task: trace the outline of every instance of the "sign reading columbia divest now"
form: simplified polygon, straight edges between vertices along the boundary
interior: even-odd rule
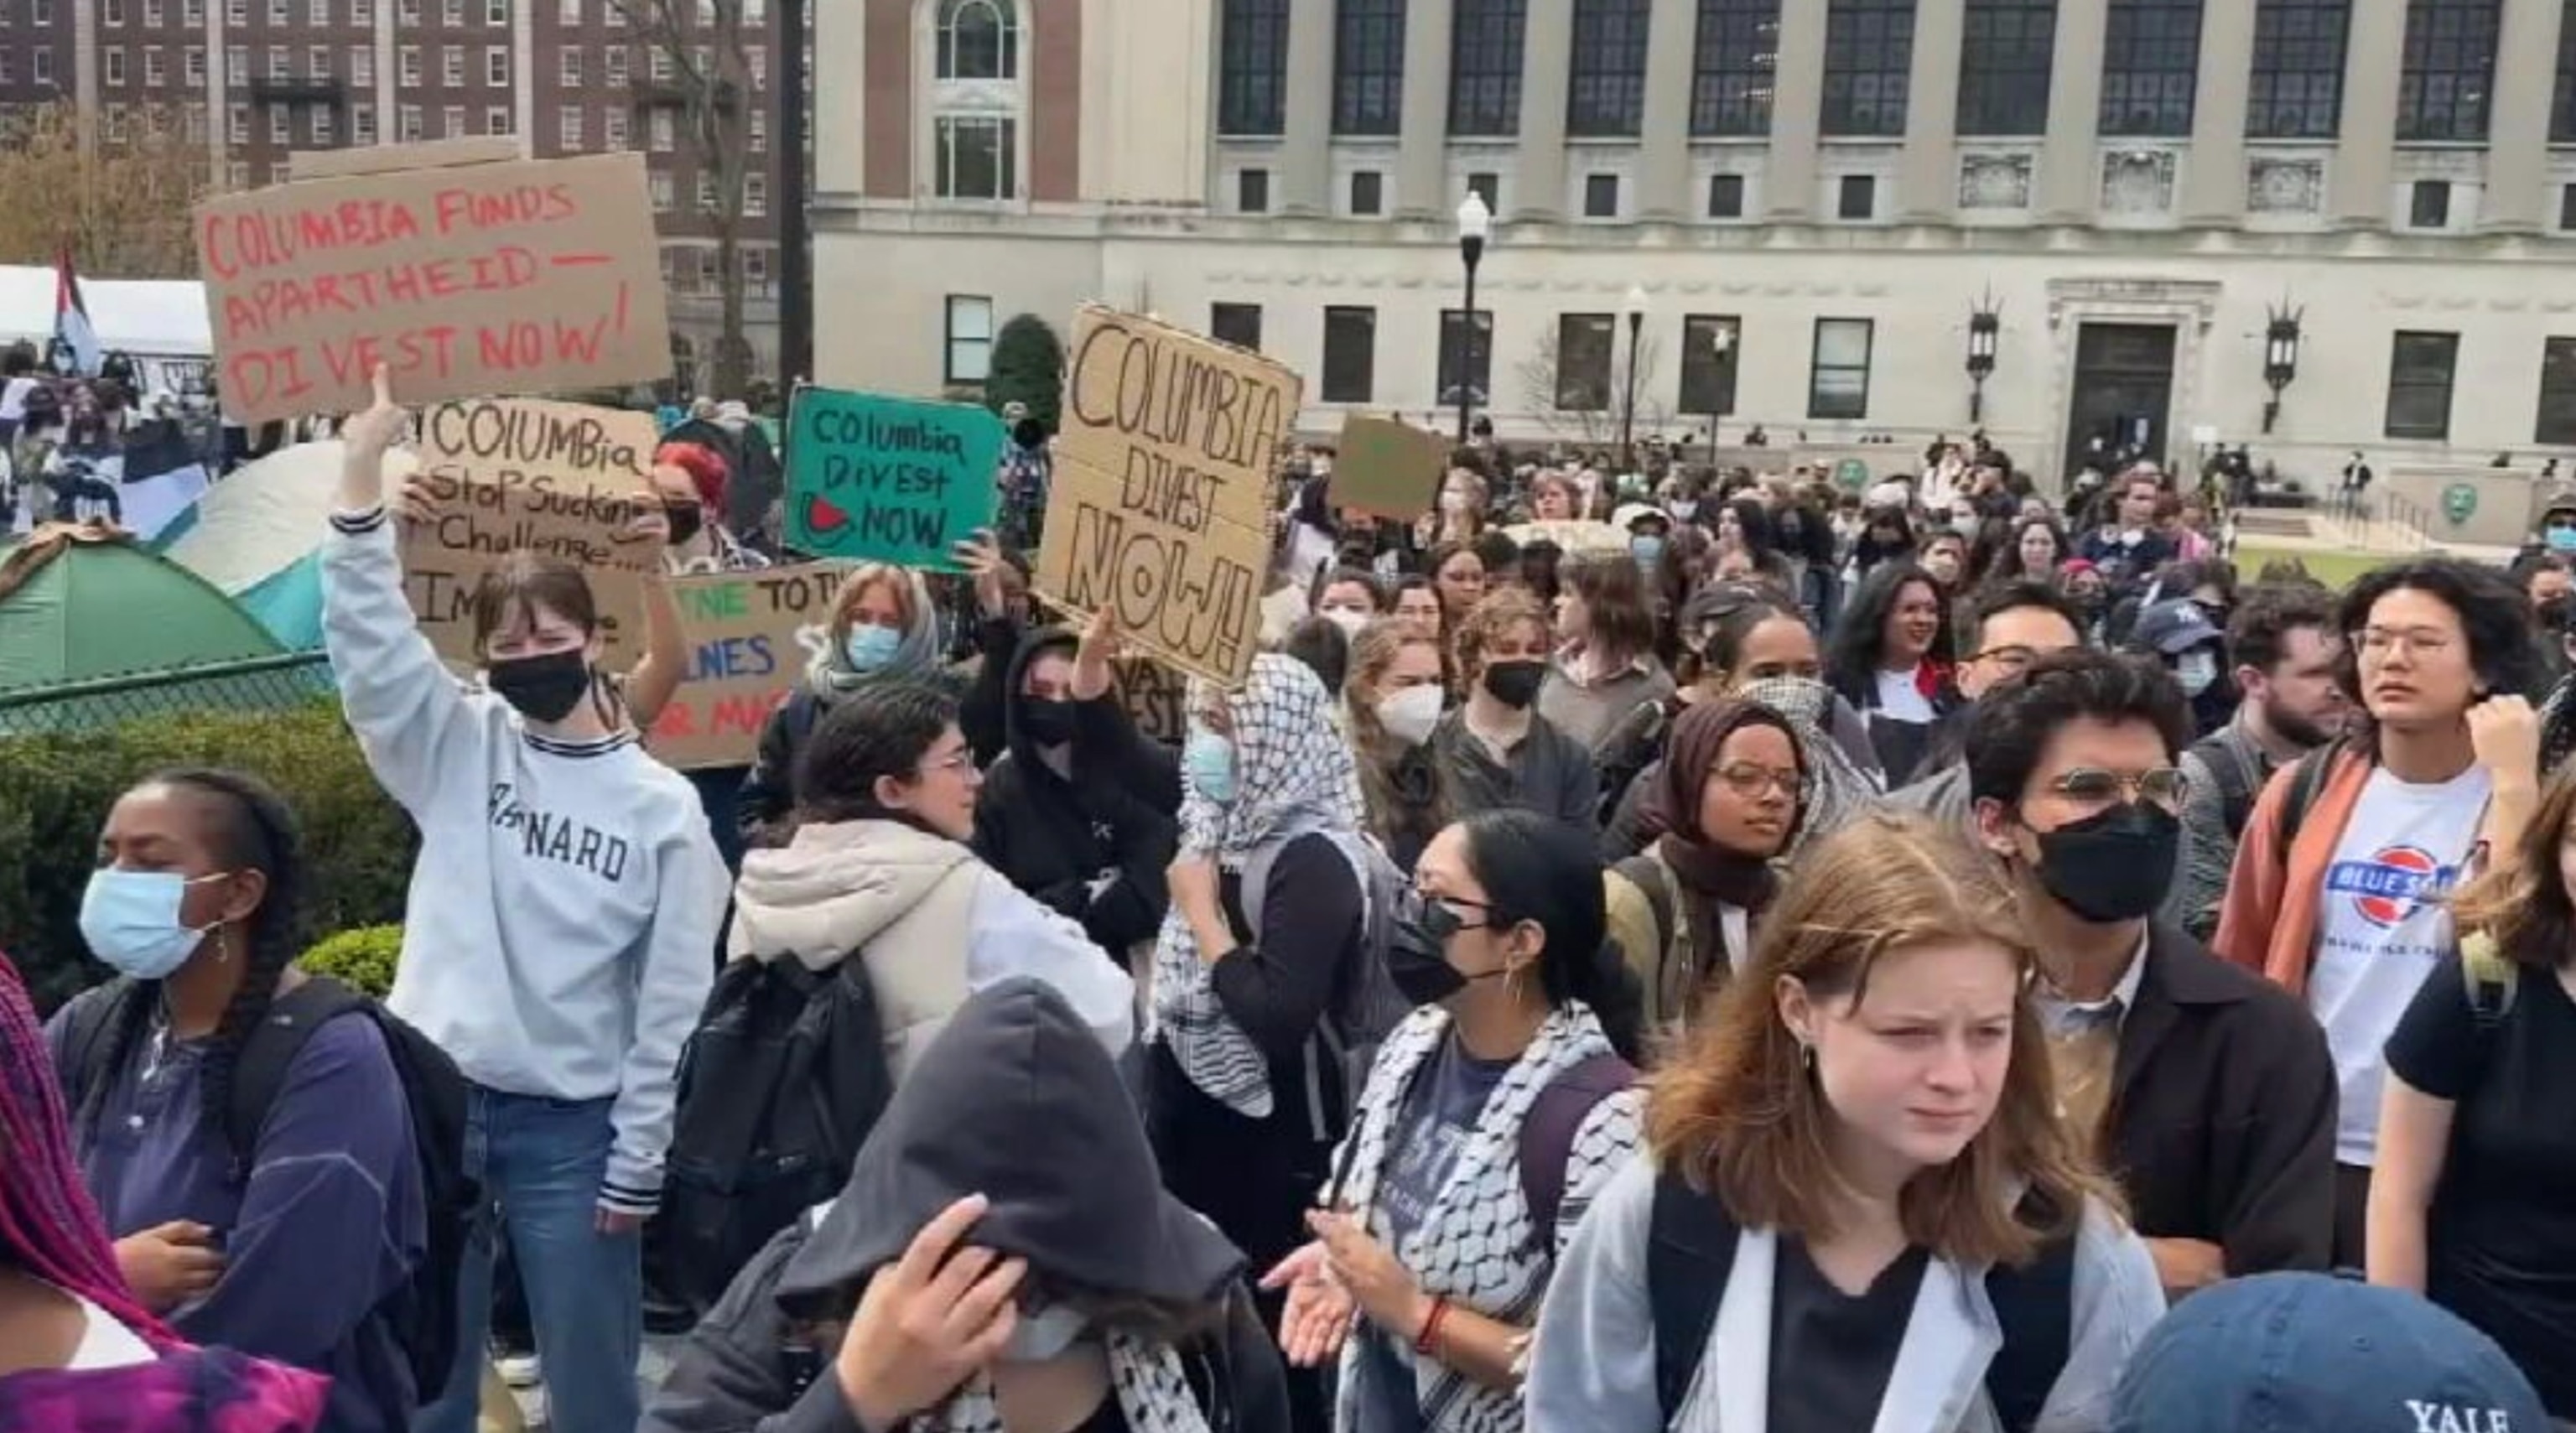
[[[1247,676],[1259,641],[1261,592],[1270,549],[1269,522],[1276,459],[1299,412],[1303,385],[1297,374],[1264,358],[1149,319],[1089,304],[1078,312],[1072,337],[1052,491],[1032,586],[1042,596],[1081,615],[1112,609],[1129,644],[1182,670],[1234,687]]]
[[[452,164],[305,180],[208,199],[194,213],[222,406],[237,420],[254,423],[366,408],[373,367],[387,365],[397,397],[410,405],[489,393],[531,393],[654,381],[671,373],[668,320],[643,155],[626,153],[551,160]]]
[[[581,569],[589,581],[605,642],[604,667],[622,672],[641,655],[644,575],[660,568],[662,544],[631,531],[650,491],[649,466],[657,436],[651,415],[539,400],[481,399],[430,406],[422,412],[418,478],[432,507],[427,520],[403,525],[405,589],[422,631],[443,659],[462,668],[482,665],[472,643],[472,596],[482,576],[522,549]]]
[[[786,542],[798,551],[826,557],[889,562],[926,571],[959,571],[952,547],[992,523],[998,465],[1007,436],[997,416],[981,406],[923,401],[809,387],[798,390],[791,405],[787,445]]]

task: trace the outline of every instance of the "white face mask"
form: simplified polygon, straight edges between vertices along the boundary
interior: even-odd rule
[[[2209,690],[2215,684],[2218,674],[2218,658],[2216,653],[2206,650],[2184,653],[2176,662],[2176,675],[2187,695],[2195,698]]]
[[[1019,1315],[1011,1336],[997,1356],[999,1361],[1013,1363],[1044,1363],[1061,1356],[1081,1337],[1088,1325],[1087,1317],[1074,1309],[1058,1305],[1051,1305],[1033,1312],[1024,1312]]]
[[[1437,684],[1427,684],[1408,688],[1381,699],[1377,706],[1377,715],[1381,724],[1389,734],[1409,747],[1421,745],[1429,740],[1442,715],[1443,695]]]
[[[1337,607],[1323,609],[1317,614],[1337,626],[1348,636],[1355,638],[1373,617],[1365,610]]]

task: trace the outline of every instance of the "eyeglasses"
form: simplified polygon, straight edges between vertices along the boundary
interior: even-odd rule
[[[1989,649],[1975,653],[1968,659],[1972,662],[1991,663],[2007,675],[2017,675],[2025,671],[2037,661],[2041,654],[2036,648],[2016,645]]]
[[[2370,627],[2348,634],[2348,642],[2366,658],[2380,659],[2393,654],[2401,645],[2411,656],[2436,657],[2450,650],[2457,643],[2451,636],[2431,629],[2398,629]]]
[[[957,774],[973,773],[978,767],[971,748],[962,748],[948,756],[935,759],[925,759],[922,769],[925,775],[934,772],[947,772]]]
[[[2089,804],[2106,804],[2124,797],[2146,801],[2169,810],[2179,808],[2188,790],[2188,779],[2179,768],[2161,766],[2134,775],[2093,768],[2078,768],[2061,774],[2048,789],[2071,800]]]
[[[1748,762],[1737,762],[1718,768],[1713,774],[1735,794],[1754,800],[1773,790],[1794,799],[1802,789],[1803,777],[1801,772],[1767,767]]]

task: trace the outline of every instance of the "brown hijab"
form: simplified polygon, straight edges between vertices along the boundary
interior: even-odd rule
[[[1730,699],[1694,704],[1675,722],[1657,783],[1645,795],[1642,814],[1645,831],[1656,838],[1658,852],[1677,877],[1693,931],[1703,944],[1718,939],[1717,903],[1733,904],[1757,915],[1766,908],[1779,886],[1770,859],[1724,847],[1708,837],[1698,823],[1702,792],[1719,765],[1719,755],[1729,737],[1741,727],[1772,726],[1788,737],[1803,779],[1809,760],[1792,724],[1778,712],[1756,703]],[[1791,848],[1807,811],[1803,785],[1792,807],[1783,852]]]

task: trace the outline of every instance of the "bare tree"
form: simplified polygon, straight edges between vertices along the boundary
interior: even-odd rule
[[[190,278],[196,275],[196,253],[190,213],[209,183],[204,144],[187,140],[177,111],[156,108],[125,112],[114,128],[85,117],[68,101],[17,111],[0,124],[0,263],[51,265],[67,247],[81,273],[114,278]]]
[[[1626,341],[1616,335],[1609,364],[1596,375],[1566,373],[1556,326],[1544,326],[1531,354],[1516,366],[1524,407],[1552,434],[1589,447],[1607,447],[1621,437],[1621,418],[1630,390],[1627,386]],[[1635,350],[1635,411],[1632,428],[1640,443],[1658,431],[1671,416],[1662,401],[1652,396],[1661,346],[1657,337],[1642,336]]]
[[[664,57],[673,78],[667,83],[680,108],[685,141],[705,173],[713,176],[715,205],[711,215],[718,269],[720,330],[713,359],[713,389],[718,396],[734,398],[746,393],[755,364],[746,332],[746,294],[741,260],[746,182],[750,171],[749,108],[762,101],[752,86],[744,0],[607,0],[648,48]],[[665,102],[654,80],[637,86],[650,103]]]

